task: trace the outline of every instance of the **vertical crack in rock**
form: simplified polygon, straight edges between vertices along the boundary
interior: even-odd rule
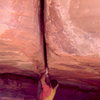
[[[46,45],[45,32],[45,28],[44,15],[44,0],[40,0],[40,27],[41,33],[43,40],[43,44],[44,48],[43,46],[44,52],[44,56],[45,68],[48,68],[47,57],[47,50]]]
[[[50,95],[51,96],[53,96],[53,97],[50,98],[53,98],[54,97],[52,94],[54,92],[50,92],[51,91],[51,86],[53,91],[55,90],[55,94],[56,93],[57,87],[59,85],[55,84],[57,85],[54,84],[56,83],[52,82],[57,80],[52,80],[51,82],[51,79],[49,75],[48,69],[48,65],[47,52],[47,47],[45,33],[46,35],[45,30],[45,20],[44,22],[45,15],[44,11],[45,7],[45,0],[40,0],[40,27],[41,35],[43,43],[44,58],[45,68],[45,73],[42,74],[42,77],[39,78],[41,78],[39,82],[38,83],[37,98],[40,99],[42,93],[46,96],[47,94],[48,96],[48,97],[42,97],[44,98],[48,98],[48,100]],[[54,86],[56,88],[53,90]],[[48,91],[49,93],[50,91],[49,96],[48,94]]]
[[[38,84],[37,97],[39,99],[42,92],[43,92],[42,89],[43,91],[43,86],[41,85],[43,85],[41,80],[46,81],[44,80],[43,80],[43,76],[47,74],[48,74],[48,68],[47,55],[47,49],[46,44],[45,31],[45,27],[44,16],[45,18],[44,13],[44,9],[45,3],[44,5],[44,0],[40,0],[40,13],[39,17],[40,21],[40,30],[43,43],[44,59],[45,67],[45,73],[43,73],[43,75],[40,80]],[[49,81],[49,78],[48,79]],[[45,82],[44,81],[44,83],[45,83]]]

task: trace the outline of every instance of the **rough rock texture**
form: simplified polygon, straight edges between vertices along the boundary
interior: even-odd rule
[[[36,79],[28,77],[20,76],[12,74],[4,74],[0,75],[0,100],[37,100],[37,92],[38,86],[37,88],[38,84],[37,86],[38,83]]]
[[[60,82],[64,84],[78,85],[78,86],[86,88],[96,88],[94,89],[100,88],[100,27],[100,2],[97,1],[99,0],[45,0],[45,33],[47,48],[48,66],[50,75],[57,79]]]
[[[64,85],[63,85],[59,86],[59,87],[55,96],[54,100],[100,100],[100,92],[91,90],[92,91],[87,90],[83,90],[76,87],[70,86],[66,85],[68,86]]]
[[[39,22],[40,20],[39,16],[40,12],[40,0],[0,0],[0,71],[1,69],[0,73],[14,72],[15,73],[28,74],[33,73],[33,71],[37,73],[35,70],[36,68],[34,67],[38,67],[39,70],[43,69],[44,63],[42,39]]]

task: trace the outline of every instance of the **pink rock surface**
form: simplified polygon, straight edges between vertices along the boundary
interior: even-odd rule
[[[60,82],[66,84],[66,83],[71,84],[85,85],[86,87],[93,86],[100,87],[100,27],[99,29],[100,23],[100,2],[97,1],[99,0],[45,0],[45,30],[45,34],[47,46],[47,52],[48,62],[49,72],[52,77],[57,79]]]
[[[40,30],[39,20],[40,8],[40,1],[38,0],[0,0],[0,68],[4,69],[2,71],[2,72],[0,70],[0,73],[5,73],[10,72],[18,73],[22,71],[22,70],[27,72],[29,71],[36,72],[36,68],[34,67],[38,67],[39,70],[42,70],[44,66],[43,47],[42,38]],[[2,67],[5,66],[4,68]],[[9,67],[6,67],[7,66]]]

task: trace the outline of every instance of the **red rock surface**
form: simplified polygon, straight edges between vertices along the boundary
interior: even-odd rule
[[[42,38],[40,30],[39,18],[40,10],[40,1],[38,0],[0,0],[0,69],[3,69],[2,72],[0,70],[0,73],[7,73],[8,72],[19,73],[23,74],[26,70],[26,73],[30,74],[29,71],[37,73],[35,69],[37,69],[34,67],[38,67],[39,70],[43,69],[44,65],[43,48]]]
[[[100,2],[97,1],[99,0],[45,0],[45,26],[45,34],[47,46],[47,51],[48,63],[49,71],[50,75],[57,79],[60,82],[66,84],[72,84],[81,86],[85,86],[89,88],[99,88],[100,86],[100,27],[99,29],[100,23]]]

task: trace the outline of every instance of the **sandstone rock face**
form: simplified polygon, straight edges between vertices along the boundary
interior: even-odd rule
[[[50,75],[57,79],[60,82],[64,84],[71,84],[85,86],[89,88],[96,88],[100,87],[100,27],[99,29],[100,23],[100,2],[97,1],[99,0],[45,0],[45,34],[47,46],[47,51],[48,63],[49,71]]]
[[[78,88],[69,86],[67,85],[68,86],[62,85],[60,86],[59,87],[55,96],[54,100],[100,100],[100,92],[93,91],[91,90],[92,91],[86,90],[82,90]]]
[[[24,74],[22,73],[31,74],[27,72],[34,72],[38,73],[34,70],[37,69],[34,67],[38,67],[39,70],[43,69],[44,63],[43,51],[42,38],[40,30],[39,20],[40,20],[39,16],[40,10],[40,1],[38,0],[0,0],[0,71],[1,69],[0,73],[9,73],[7,72],[15,73],[19,73]]]
[[[33,80],[33,78],[21,76],[20,74],[20,76],[12,74],[3,74],[1,75],[0,76],[0,100],[37,100],[37,91],[38,87],[37,86],[38,82],[35,80]]]

